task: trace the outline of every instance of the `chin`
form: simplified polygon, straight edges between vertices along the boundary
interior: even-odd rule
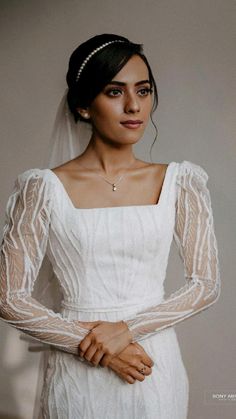
[[[138,137],[133,137],[135,136],[131,137],[127,136],[127,137],[124,138],[124,136],[120,141],[118,140],[115,142],[118,143],[126,145],[125,144],[127,145],[128,144],[135,144],[139,142],[141,138],[140,136]]]
[[[128,140],[130,139],[133,140],[137,141],[143,136],[144,132],[144,130],[140,131],[141,130],[126,130],[125,132],[123,131],[120,135],[119,133],[119,137],[123,139],[124,138]]]
[[[134,132],[126,132],[124,136],[124,132],[120,132],[118,133],[114,133],[114,135],[105,135],[102,137],[106,140],[105,141],[111,144],[118,144],[122,145],[131,144],[136,144],[142,138],[143,134],[143,132],[136,133]]]
[[[123,138],[122,142],[127,143],[135,143],[139,142],[143,135],[134,136],[134,135],[132,136],[127,136],[124,138]]]

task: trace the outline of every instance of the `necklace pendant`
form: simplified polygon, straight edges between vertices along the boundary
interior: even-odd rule
[[[113,191],[116,191],[117,187],[116,189],[115,183],[113,184],[112,185]]]

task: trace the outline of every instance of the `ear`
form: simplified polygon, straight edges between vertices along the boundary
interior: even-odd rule
[[[89,109],[87,108],[82,108],[78,107],[77,109],[76,107],[77,112],[84,118],[87,119],[91,118],[90,117]]]

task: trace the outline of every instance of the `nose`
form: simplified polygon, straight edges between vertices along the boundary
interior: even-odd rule
[[[126,98],[125,105],[125,112],[128,113],[135,113],[140,111],[140,104],[138,99],[136,95],[131,93],[129,93]]]

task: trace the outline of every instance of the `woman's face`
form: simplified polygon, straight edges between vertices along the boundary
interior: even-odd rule
[[[87,110],[93,129],[93,134],[98,137],[106,141],[121,144],[131,144],[135,143],[141,138],[148,123],[152,106],[152,92],[149,80],[148,68],[142,59],[137,55],[133,55],[126,64],[95,98]],[[133,124],[123,124],[127,121],[139,121],[139,123]]]

